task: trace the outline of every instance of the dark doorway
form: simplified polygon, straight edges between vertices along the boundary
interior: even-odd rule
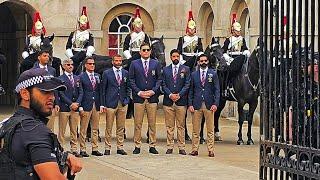
[[[0,4],[0,51],[6,56],[7,62],[4,64],[0,65],[0,82],[6,91],[5,95],[0,96],[0,105],[14,105],[15,101],[15,95],[13,91],[15,87],[17,78],[19,74],[19,64],[22,60],[21,54],[26,43],[25,42],[26,36],[31,32],[32,24],[32,14],[36,11],[30,5],[24,2],[20,1],[6,1]]]

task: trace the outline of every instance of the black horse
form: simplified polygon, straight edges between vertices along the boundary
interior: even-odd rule
[[[40,50],[44,50],[49,52],[50,56],[49,63],[52,67],[56,69],[56,75],[58,76],[60,75],[61,59],[53,56],[53,49],[52,42],[54,38],[54,33],[52,36],[48,36],[46,37],[42,35],[41,34],[41,39]],[[20,66],[20,73],[32,68],[37,61],[38,59],[38,53],[36,52],[27,57],[27,58],[23,60]]]
[[[165,47],[163,41],[163,36],[159,38],[154,38],[150,37],[152,53],[151,56],[152,57],[156,59],[161,63],[162,67],[166,66],[165,57]],[[103,55],[93,54],[93,57],[95,61],[95,72],[100,73],[98,74],[102,75],[104,71],[110,68],[112,68],[112,57]],[[124,69],[129,70],[130,64],[131,64],[131,60],[129,59],[124,59],[122,65]],[[81,62],[79,66],[80,67],[74,67],[78,70],[75,71],[79,74],[83,71],[83,62]]]
[[[225,106],[227,100],[232,101],[238,102],[238,111],[239,119],[238,121],[239,127],[237,144],[239,145],[244,144],[242,137],[242,126],[246,118],[248,122],[248,130],[247,135],[248,139],[247,144],[250,145],[254,144],[251,135],[251,130],[253,119],[253,115],[258,103],[259,89],[260,85],[259,68],[259,60],[258,49],[256,48],[251,55],[246,61],[243,66],[239,74],[235,77],[231,83],[233,90],[229,91],[228,96],[225,96],[221,90],[221,96],[220,103],[217,110],[214,115],[214,123],[215,127],[214,131],[219,133],[219,118],[222,111]],[[217,66],[220,84],[220,87],[224,87],[223,85],[224,81],[224,77],[227,72],[227,68],[224,58],[218,58],[224,60],[223,62],[219,61],[221,67]],[[211,49],[207,49],[206,52],[210,58],[214,59],[221,55],[222,50],[217,50],[218,53],[213,53]],[[249,105],[249,112],[243,109],[246,103]],[[203,134],[203,124],[200,132]],[[219,46],[216,47],[219,48]]]

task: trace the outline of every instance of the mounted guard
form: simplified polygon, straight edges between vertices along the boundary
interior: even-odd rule
[[[226,90],[226,86],[238,75],[241,70],[242,67],[247,58],[249,58],[251,53],[250,52],[247,47],[245,39],[241,35],[241,24],[235,20],[234,19],[234,23],[232,25],[231,31],[232,33],[231,37],[227,38],[224,43],[223,48],[224,53],[223,55],[225,59],[228,66],[228,71],[223,84],[222,89],[222,90]]]
[[[123,47],[123,54],[127,60],[128,59],[132,60],[139,59],[140,57],[140,53],[139,55],[140,49],[140,47],[143,42],[148,43],[151,47],[150,42],[150,38],[144,31],[144,26],[141,17],[139,8],[136,8],[135,14],[133,20],[131,24],[132,32],[125,37],[125,39]]]
[[[93,35],[89,32],[90,26],[86,8],[85,5],[82,9],[82,11],[81,15],[78,20],[78,25],[76,28],[76,30],[70,33],[66,46],[66,56],[74,61],[74,73],[77,72],[79,66],[82,61],[87,57],[92,56],[95,51],[94,44],[94,40]]]
[[[196,24],[193,17],[192,11],[189,11],[188,19],[187,24],[186,31],[186,35],[183,36],[179,38],[177,49],[181,52],[180,59],[180,63],[189,66],[191,70],[192,70],[196,63],[196,57],[201,54],[203,53],[203,48],[201,40],[201,38],[196,35]]]
[[[38,52],[40,51],[40,47],[42,39],[41,38],[41,34],[43,37],[46,33],[46,30],[42,22],[39,11],[34,14],[32,30],[32,34],[29,34],[26,38],[26,45],[22,54],[23,60],[21,64],[21,73],[27,70],[32,68],[37,60]]]

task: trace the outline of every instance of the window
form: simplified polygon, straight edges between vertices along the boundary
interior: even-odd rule
[[[126,35],[130,33],[130,27],[132,18],[130,14],[126,14],[124,15],[120,15],[113,19],[110,25],[108,34],[109,38],[108,40],[109,42],[109,46],[108,48],[109,52],[109,56],[113,56],[117,54],[123,54],[123,45]]]

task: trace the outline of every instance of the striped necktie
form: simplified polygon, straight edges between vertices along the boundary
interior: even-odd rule
[[[120,85],[122,80],[120,76],[120,70],[118,70],[120,69],[116,70],[117,74],[117,79],[118,85]]]
[[[201,79],[201,83],[203,87],[205,83],[205,71],[202,71]]]
[[[178,73],[176,64],[174,67],[174,71],[173,76],[174,83],[176,83],[177,77],[177,73]]]
[[[148,75],[148,61],[144,61],[145,66],[144,64],[144,69],[145,77],[149,76]]]

